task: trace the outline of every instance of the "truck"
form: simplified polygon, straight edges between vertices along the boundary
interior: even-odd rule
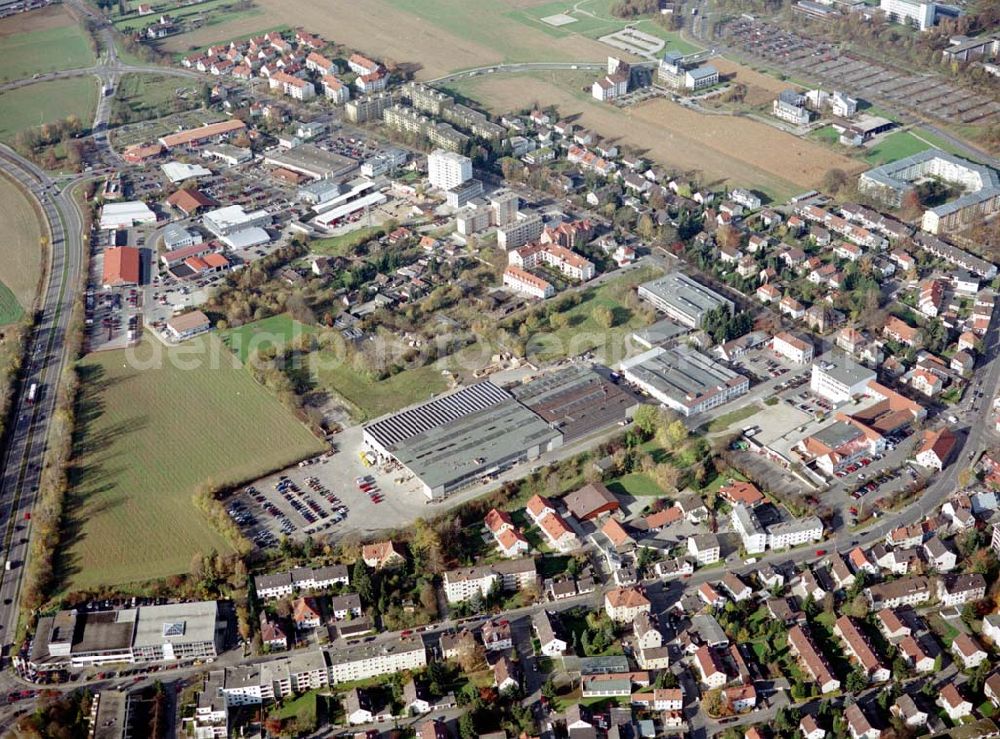
[[[38,389],[38,383],[32,383],[30,384],[27,396],[27,402],[32,405],[36,400]]]

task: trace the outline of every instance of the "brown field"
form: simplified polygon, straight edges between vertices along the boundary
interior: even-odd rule
[[[604,60],[610,48],[595,40],[573,34],[558,39],[508,16],[508,12],[544,4],[547,0],[474,0],[454,5],[454,17],[447,17],[448,3],[443,0],[428,0],[427,13],[438,12],[438,17],[424,18],[414,8],[405,9],[414,0],[404,0],[397,5],[391,0],[298,0],[292,4],[286,0],[255,0],[266,14],[216,24],[167,40],[163,49],[178,52],[259,31],[263,25],[274,26],[285,24],[304,28],[350,48],[399,63],[420,64],[418,79],[432,79],[458,69],[477,67],[508,60],[557,61]],[[460,32],[467,17],[472,31]]]
[[[9,287],[23,308],[29,308],[33,302],[40,274],[42,253],[40,244],[41,228],[37,214],[31,202],[13,182],[6,177],[0,176],[0,233],[5,234],[0,261],[0,282]]]
[[[728,78],[735,82],[741,83],[747,86],[747,95],[745,99],[745,103],[752,106],[770,104],[777,94],[785,89],[798,87],[796,85],[756,71],[748,67],[720,57],[712,58],[710,63],[717,68],[723,78]]]
[[[51,5],[44,8],[25,13],[15,14],[0,20],[0,37],[62,27],[74,24],[76,22],[63,5]]]
[[[800,190],[818,187],[827,169],[840,168],[853,173],[863,168],[859,162],[837,154],[820,145],[747,118],[699,114],[663,99],[654,100],[629,109],[619,109],[590,100],[577,86],[579,79],[561,77],[555,72],[526,77],[496,76],[463,81],[452,88],[499,113],[521,108],[536,101],[557,105],[563,115],[610,138],[643,150],[652,159],[683,172],[702,173],[705,185],[726,183],[760,189],[775,199],[784,199]]]

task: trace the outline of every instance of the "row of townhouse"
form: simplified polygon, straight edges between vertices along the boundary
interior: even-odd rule
[[[325,590],[338,585],[349,585],[349,573],[346,565],[335,564],[321,567],[297,567],[281,573],[258,575],[254,577],[254,586],[257,596],[265,600],[271,600],[286,597],[300,591]]]
[[[592,262],[566,247],[555,243],[546,244],[531,244],[514,249],[508,253],[509,264],[525,270],[531,269],[544,264],[575,280],[584,281],[594,278],[596,268]]]
[[[822,224],[827,228],[839,234],[862,247],[882,250],[888,246],[888,240],[882,236],[854,223],[843,217],[837,215],[812,204],[804,204],[796,208],[796,213],[805,219]]]

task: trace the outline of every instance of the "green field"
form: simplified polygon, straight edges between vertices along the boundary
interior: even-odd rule
[[[205,0],[205,2],[189,4],[174,2],[165,2],[152,5],[157,13],[166,12],[175,21],[192,18],[204,14],[204,25],[210,25],[247,16],[261,14],[261,9],[252,7],[241,8],[239,0]],[[159,15],[154,14],[145,16],[131,15],[117,18],[113,21],[116,28],[123,32],[129,32],[146,27],[156,21]]]
[[[542,329],[532,337],[528,344],[528,356],[548,360],[594,351],[609,361],[622,358],[625,347],[625,339],[636,329],[643,327],[645,323],[639,315],[629,310],[624,303],[625,296],[633,285],[648,281],[662,274],[659,269],[644,267],[608,281],[595,288],[583,289],[581,303],[566,311],[568,326],[556,330]],[[603,328],[593,317],[594,309],[599,306],[610,308],[615,319],[614,325],[609,329]]]
[[[12,292],[22,308],[29,308],[33,303],[41,271],[42,249],[40,242],[43,232],[39,217],[34,205],[14,181],[0,176],[0,233],[4,234],[0,263],[0,277],[6,293]],[[11,309],[8,296],[4,294],[1,302],[5,307],[0,312],[15,321],[21,314],[21,310],[16,313]],[[11,322],[0,319],[0,323]]]
[[[813,131],[808,134],[810,138],[830,144],[838,144],[840,133],[832,125],[828,125]]]
[[[714,432],[724,431],[734,424],[751,417],[760,411],[760,406],[753,404],[729,412],[712,420],[708,425],[708,432]]]
[[[886,137],[869,149],[865,155],[865,160],[876,166],[890,162],[933,148],[930,144],[917,138],[913,133],[906,131],[899,131]]]
[[[29,78],[34,75],[60,70],[90,67],[95,63],[95,57],[84,29],[65,16],[66,25],[0,36],[0,56],[5,60],[0,72],[0,83]]]
[[[200,105],[199,82],[161,75],[139,74],[125,74],[121,78],[114,96],[112,112],[112,125],[156,118]]]
[[[323,445],[243,369],[215,336],[202,336],[169,350],[150,338],[131,351],[110,351],[87,356],[80,364],[84,394],[78,412],[77,462],[72,475],[73,490],[67,507],[71,514],[60,559],[63,581],[70,590],[145,580],[188,571],[194,552],[229,551],[228,544],[193,504],[192,495],[206,481],[217,485],[242,482],[323,450]]]
[[[283,314],[247,324],[241,327],[220,332],[222,339],[239,358],[241,362],[246,363],[253,349],[262,351],[277,346],[282,347],[288,345],[297,335],[316,332],[315,328],[294,320],[287,315]]]
[[[364,372],[356,369],[348,363],[336,361],[332,353],[322,350],[311,367],[319,384],[335,392],[354,407],[359,420],[372,419],[428,398],[447,389],[449,384],[439,368],[433,365],[407,370],[377,382]]]
[[[78,116],[86,129],[92,124],[97,102],[98,90],[96,78],[88,77],[78,77],[37,83],[0,93],[0,140],[9,141],[21,130],[64,119],[72,114]]]
[[[644,473],[630,473],[608,483],[607,488],[616,494],[623,494],[635,497],[646,496],[662,496],[664,493],[654,480]]]
[[[13,292],[4,284],[0,282],[0,325],[4,325],[13,323],[21,319],[25,312]]]
[[[381,236],[385,232],[382,227],[363,227],[328,238],[313,240],[309,245],[310,251],[315,253],[333,257],[350,255],[356,247],[374,238]]]

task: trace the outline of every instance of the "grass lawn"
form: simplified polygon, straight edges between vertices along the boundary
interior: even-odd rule
[[[315,333],[316,328],[294,320],[286,314],[282,314],[246,324],[240,327],[219,332],[224,343],[239,357],[241,362],[246,363],[252,352],[265,350],[275,346],[284,346],[290,343],[295,337],[304,333]]]
[[[12,291],[4,284],[0,282],[0,325],[15,323],[24,315],[24,311]]]
[[[310,366],[319,384],[333,391],[354,407],[357,420],[372,419],[426,399],[447,389],[448,382],[435,365],[406,370],[383,380],[375,380],[365,373],[342,361],[337,361],[331,352],[322,351],[313,356],[318,360]]]
[[[317,710],[317,699],[318,695],[317,691],[310,691],[290,700],[286,700],[281,707],[271,713],[272,717],[284,720],[295,718],[304,710],[308,715],[315,717]]]
[[[77,412],[81,431],[76,442],[77,463],[72,472],[71,517],[63,536],[66,545],[60,559],[64,583],[70,590],[140,581],[187,571],[194,552],[229,551],[228,544],[193,505],[192,495],[202,483],[224,484],[242,482],[323,450],[323,445],[237,363],[216,337],[208,335],[169,349],[148,338],[134,350],[102,352],[85,357],[80,364],[84,394]]]
[[[808,134],[811,138],[830,144],[838,144],[840,135],[832,125],[829,125],[813,131]]]
[[[369,240],[379,237],[384,233],[384,229],[379,227],[363,227],[332,237],[323,239],[313,240],[309,245],[310,250],[315,253],[330,256],[346,256],[352,253],[355,248]]]
[[[9,25],[15,30],[18,19],[14,17],[4,20],[0,25],[0,56],[5,60],[0,72],[0,82],[25,79],[34,75],[60,70],[89,67],[95,63],[95,57],[85,30],[65,12],[60,9],[58,20],[54,15],[50,20],[52,26],[24,32],[4,33]]]
[[[936,612],[928,614],[927,618],[928,624],[933,632],[941,639],[946,648],[950,649],[952,642],[960,633],[958,629],[953,626]]]
[[[727,413],[712,420],[708,425],[708,432],[719,432],[727,429],[734,424],[751,417],[761,410],[757,404],[751,404]]]
[[[0,176],[0,233],[5,234],[2,249],[3,257],[0,261],[0,280],[5,286],[0,293],[0,323],[8,323],[20,317],[21,311],[15,312],[10,301],[11,292],[21,308],[28,308],[34,299],[41,270],[42,251],[40,241],[43,232],[35,207],[18,185],[8,178]]]
[[[643,267],[610,280],[594,288],[587,288],[582,291],[582,301],[565,312],[569,322],[566,327],[554,331],[546,329],[535,334],[528,343],[527,355],[546,361],[576,355],[593,350],[607,360],[623,358],[625,350],[625,339],[636,329],[644,326],[645,322],[625,306],[625,296],[632,286],[661,276],[662,271],[649,267]],[[603,328],[593,317],[594,309],[600,306],[609,308],[614,316],[614,325],[609,329]]]
[[[914,134],[908,131],[901,131],[889,135],[868,150],[865,156],[866,161],[876,166],[897,160],[933,148],[930,144],[917,138]]]
[[[187,81],[162,75],[138,74],[125,74],[121,78],[114,97],[112,119],[122,119],[127,122],[134,122],[155,118],[199,105],[198,85],[193,81]]]
[[[72,115],[78,116],[87,128],[91,125],[95,113],[98,93],[97,80],[91,77],[78,77],[40,82],[0,93],[0,141],[10,141],[21,130],[60,120]]]
[[[613,481],[608,483],[607,487],[615,494],[626,494],[634,497],[645,496],[663,496],[664,492],[656,483],[654,480],[644,473],[630,473]]]

